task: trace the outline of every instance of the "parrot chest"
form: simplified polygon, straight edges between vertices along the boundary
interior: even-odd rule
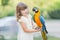
[[[34,16],[34,20],[35,22],[38,26],[42,26],[42,24],[39,17],[41,16],[35,15]]]
[[[38,19],[40,18],[36,15],[34,15],[34,20],[35,22],[39,22]]]

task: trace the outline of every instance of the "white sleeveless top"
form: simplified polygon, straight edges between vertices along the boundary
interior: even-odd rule
[[[21,16],[20,20],[19,18],[18,26],[19,24],[18,28],[19,26],[18,36],[18,40],[33,40],[33,33],[28,33],[24,32],[24,31],[19,22],[23,21],[26,25],[26,26],[29,30],[33,29],[31,17],[31,15],[28,15],[28,18],[24,17],[25,16]]]

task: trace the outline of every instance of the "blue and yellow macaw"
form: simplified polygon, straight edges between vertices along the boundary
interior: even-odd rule
[[[45,21],[43,17],[44,16],[41,16],[39,8],[35,7],[34,6],[33,10],[35,13],[34,14],[34,18],[33,16],[34,22],[39,26],[37,27],[42,28],[41,32],[43,40],[47,40],[46,32],[47,33],[49,32],[46,30]]]

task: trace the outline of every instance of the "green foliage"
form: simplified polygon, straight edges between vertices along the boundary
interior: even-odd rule
[[[51,36],[48,35],[48,40],[60,40],[60,38],[55,37]],[[40,36],[36,36],[38,37],[34,37],[34,40],[42,40],[42,37]],[[12,36],[10,40],[17,40],[17,35],[13,36]]]
[[[3,35],[0,35],[0,40],[5,40],[5,39]]]
[[[48,11],[49,16],[53,19],[60,19],[60,9],[56,9],[54,10]]]
[[[48,40],[60,40],[60,38],[55,37],[51,36],[48,36]],[[38,37],[34,37],[34,40],[42,40],[42,37],[40,36]]]
[[[43,13],[41,14],[45,16],[43,17],[49,18],[48,15],[48,14],[50,14],[53,10],[54,12],[54,9],[59,9],[60,7],[60,0],[28,0],[30,1],[26,0],[18,0],[20,1],[16,0],[13,4],[13,0],[1,0],[1,1],[0,5],[1,3],[0,10],[0,18],[7,16],[13,16],[15,11],[12,11],[15,10],[15,9],[17,2],[20,2],[18,1],[23,2],[26,4],[27,4],[30,9],[30,10],[33,16],[33,14],[31,10],[33,7],[39,7],[41,11],[42,9]],[[48,11],[48,13],[47,15],[47,13]],[[57,14],[59,14],[58,12]],[[55,16],[54,18],[56,18]],[[31,5],[30,6],[30,4],[31,4]],[[7,7],[7,5],[8,5],[8,6]],[[14,6],[11,6],[12,5]],[[6,7],[5,8],[5,6],[6,6]],[[11,10],[11,9],[12,9],[12,10]],[[45,13],[45,12],[46,12],[46,13]]]
[[[12,10],[8,12],[7,16],[14,16],[15,11],[13,10]]]
[[[5,11],[0,12],[0,18],[2,18],[8,16],[14,16],[15,12],[14,10],[7,10],[9,11],[3,10]]]
[[[13,36],[12,36],[10,40],[17,40],[17,35]]]
[[[1,0],[1,5],[4,6],[8,5],[9,1],[10,0]]]

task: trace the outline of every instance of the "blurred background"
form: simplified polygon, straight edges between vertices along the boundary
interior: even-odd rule
[[[48,40],[60,40],[60,0],[0,0],[0,40],[17,40],[18,29],[17,25],[18,26],[15,15],[16,11],[16,7],[17,3],[22,2],[28,5],[31,15],[33,15],[32,9],[33,7],[37,7],[40,8],[41,12],[41,15],[44,16],[46,23],[47,29],[49,33],[47,34],[48,38]],[[39,32],[38,33],[34,33],[34,40],[42,40],[41,35]],[[38,34],[38,35],[37,36],[37,34]],[[40,35],[40,36],[39,37],[39,35]]]

